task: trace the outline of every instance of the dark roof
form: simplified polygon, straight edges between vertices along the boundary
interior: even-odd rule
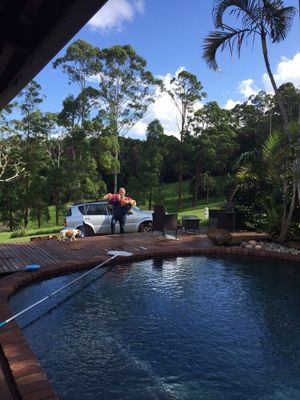
[[[89,20],[108,0],[0,0],[0,109],[9,103],[35,76]]]

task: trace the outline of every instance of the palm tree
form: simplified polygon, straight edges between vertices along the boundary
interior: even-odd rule
[[[255,40],[255,36],[259,36],[260,40],[265,64],[275,95],[277,98],[284,124],[284,128],[288,136],[290,143],[292,140],[288,125],[288,117],[271,69],[268,55],[267,38],[271,39],[272,43],[277,43],[285,39],[292,25],[293,18],[296,11],[294,7],[284,7],[283,1],[279,0],[215,0],[213,12],[214,25],[217,30],[209,33],[204,42],[204,46],[203,57],[209,67],[214,70],[219,70],[216,58],[216,54],[219,49],[222,51],[227,47],[232,55],[235,47],[239,56],[243,42],[247,42],[252,35]],[[236,16],[241,23],[241,27],[234,28],[224,23],[224,13],[230,9],[229,15]]]
[[[247,193],[247,190],[252,189],[258,193],[260,198],[259,204],[263,207],[271,219],[271,226],[275,220],[280,231],[280,233],[278,237],[279,241],[285,241],[291,224],[296,203],[296,183],[294,171],[294,158],[292,148],[288,142],[286,134],[282,131],[275,131],[270,134],[263,145],[261,151],[244,154],[241,160],[241,165],[236,175],[237,183],[235,189],[235,193],[239,190]],[[289,129],[292,133],[294,143],[296,139],[297,129],[297,123],[290,123]],[[274,197],[275,192],[280,188],[282,202],[277,203]]]
[[[216,54],[219,49],[222,51],[227,47],[232,55],[235,47],[239,56],[243,42],[247,42],[250,38],[254,41],[256,36],[259,36],[265,64],[283,119],[284,130],[288,139],[289,144],[294,157],[293,179],[294,187],[298,193],[298,200],[300,204],[300,146],[295,147],[284,103],[279,92],[271,69],[268,54],[267,39],[270,39],[272,43],[277,43],[283,41],[286,37],[292,25],[293,18],[297,9],[293,7],[284,7],[283,1],[279,0],[215,0],[213,11],[213,18],[216,31],[212,32],[205,38],[204,45],[203,57],[209,67],[214,70],[219,70],[216,58]],[[229,10],[229,16],[235,16],[240,22],[240,27],[236,28],[230,26],[224,23],[224,14]],[[287,230],[290,218],[286,218],[281,228],[280,240],[285,240]],[[288,215],[292,214],[295,204],[291,201]],[[300,127],[298,141],[300,142]]]

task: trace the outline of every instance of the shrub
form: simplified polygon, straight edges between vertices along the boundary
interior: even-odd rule
[[[16,231],[15,231],[11,233],[10,238],[15,238],[22,237],[26,236],[26,231],[25,229],[21,229]]]

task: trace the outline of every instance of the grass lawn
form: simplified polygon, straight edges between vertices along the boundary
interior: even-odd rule
[[[198,217],[203,221],[204,219],[204,211],[205,207],[213,209],[218,209],[224,203],[225,199],[223,198],[211,198],[207,204],[206,199],[197,200],[196,207],[192,207],[192,197],[189,191],[189,181],[184,181],[182,187],[183,194],[182,199],[183,208],[178,214],[180,219],[185,215],[194,215]],[[165,200],[164,204],[166,208],[167,212],[177,212],[177,196],[178,184],[174,183],[165,186],[162,190]]]
[[[4,231],[0,232],[0,243],[11,243],[25,241],[29,241],[30,237],[46,235],[55,234],[59,233],[63,226],[63,221],[64,217],[62,215],[60,218],[61,225],[56,226],[55,221],[55,208],[52,206],[49,207],[50,220],[43,223],[40,229],[38,228],[37,223],[33,221],[29,221],[28,228],[25,230],[27,231],[21,230],[13,232]],[[19,237],[15,237],[11,238],[11,235],[19,235]]]
[[[55,221],[55,210],[53,206],[49,206],[50,220],[42,224],[42,226],[39,230],[36,223],[31,220],[26,231],[8,232],[6,231],[0,232],[0,243],[11,243],[25,241],[29,241],[30,237],[54,234],[58,234],[63,227],[63,216],[60,217],[61,226],[56,226]],[[208,205],[206,200],[198,200],[196,207],[192,207],[192,197],[189,192],[189,181],[185,181],[183,184],[183,209],[178,214],[180,220],[185,215],[194,215],[198,217],[202,220],[202,224],[205,224],[204,217],[204,211],[205,207],[212,208],[219,208],[224,201],[224,198],[214,198],[210,199]],[[177,212],[177,191],[178,185],[175,183],[166,185],[161,189],[165,200],[164,202],[167,212]],[[19,235],[19,237],[10,238],[13,233],[13,236]],[[147,206],[144,206],[143,209],[147,209]]]

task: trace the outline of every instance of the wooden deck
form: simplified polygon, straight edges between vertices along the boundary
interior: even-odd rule
[[[188,248],[192,250],[201,247],[210,247],[211,243],[205,234],[200,235],[186,234],[180,233],[177,240],[170,239],[152,234],[144,233],[137,233],[133,234],[117,235],[98,236],[86,238],[82,238],[75,241],[44,240],[29,242],[23,242],[11,244],[0,244],[0,275],[17,272],[23,269],[26,265],[34,263],[42,266],[54,266],[64,264],[68,265],[71,263],[78,264],[101,261],[107,258],[107,252],[111,250],[124,250],[132,253],[135,255],[144,255],[156,253],[164,248],[180,250]],[[235,233],[234,240],[238,242],[246,238],[248,239],[261,237],[261,235],[250,233]]]
[[[17,272],[23,269],[25,265],[34,263],[40,265],[41,267],[65,263],[68,264],[73,263],[85,263],[90,260],[92,262],[105,259],[109,250],[125,250],[134,254],[147,252],[151,253],[154,248],[165,246],[167,242],[168,245],[177,246],[192,239],[198,242],[200,238],[199,236],[182,236],[179,240],[166,239],[160,236],[138,233],[136,234],[98,236],[79,239],[75,241],[44,240],[29,242],[23,242],[11,244],[0,244],[0,274],[4,274]],[[202,240],[208,242],[203,236]]]

